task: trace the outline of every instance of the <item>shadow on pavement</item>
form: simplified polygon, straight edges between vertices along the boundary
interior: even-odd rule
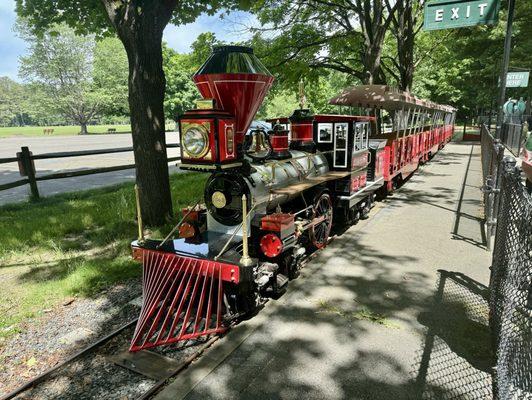
[[[399,264],[415,262],[415,257],[390,257],[360,244],[355,237],[349,239],[349,247],[331,245],[335,250],[326,252],[329,261],[318,258],[314,264],[322,267],[312,268],[289,296],[288,304],[280,307],[234,353],[187,395],[186,399],[440,399],[460,398],[483,399],[490,393],[490,372],[491,362],[489,332],[487,326],[486,288],[462,274],[442,271],[436,295],[427,287],[431,279],[425,273],[408,273],[408,280],[394,272]],[[355,256],[366,272],[361,274],[336,266],[336,259],[350,260]],[[423,347],[412,369],[412,356],[420,342],[411,331],[419,332],[419,322],[427,331]],[[396,350],[388,351],[387,346],[400,346],[405,338],[406,360]],[[417,321],[401,317],[405,312],[418,317]],[[401,328],[394,322],[400,320]]]
[[[413,400],[418,399],[489,399],[491,358],[486,295],[487,288],[461,273],[440,271],[436,294],[431,289],[435,275],[434,269],[413,271],[410,267],[418,261],[415,250],[408,256],[379,251],[376,246],[361,244],[361,232],[347,231],[345,240],[335,241],[304,269],[301,277],[290,284],[289,291],[275,304],[269,304],[272,311],[257,329],[249,333],[244,342],[196,386],[186,399],[373,399]],[[98,381],[84,385],[74,373],[55,393],[58,399],[89,398],[81,394],[97,393]],[[398,206],[403,201],[433,204],[434,196],[402,188],[389,207]],[[451,205],[455,203],[457,192],[441,186],[438,190],[439,207],[449,205],[449,212],[458,213]],[[452,163],[454,158],[464,158],[463,154],[446,153],[444,163]],[[89,363],[80,362],[80,371],[90,371],[92,367]],[[107,374],[119,373],[110,365]],[[411,356],[421,347],[415,360]],[[406,349],[403,355],[396,349]]]
[[[419,321],[427,327],[424,345],[420,355],[419,365],[416,378],[416,399],[484,399],[491,398],[491,369],[493,365],[489,324],[488,288],[461,273],[441,270],[433,306],[429,310],[419,315]],[[440,390],[445,387],[445,391]]]

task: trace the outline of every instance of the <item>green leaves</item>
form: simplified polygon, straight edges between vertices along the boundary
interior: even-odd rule
[[[164,44],[163,49],[163,67],[166,78],[166,88],[164,104],[165,115],[167,119],[175,120],[176,116],[180,115],[188,109],[193,108],[195,99],[200,98],[199,93],[191,79],[191,74],[199,67],[194,64],[194,56],[179,54]]]
[[[93,81],[94,91],[97,95],[101,106],[101,113],[107,116],[126,116],[129,114],[128,93],[128,62],[126,53],[122,44],[118,39],[114,38],[107,38],[97,42],[94,50],[93,63]]]
[[[39,36],[32,35],[23,30],[26,25],[19,25],[19,32],[29,46],[28,56],[21,57],[19,72],[20,76],[40,89],[47,98],[48,109],[51,114],[60,113],[68,120],[73,121],[83,127],[100,111],[102,101],[94,87],[92,77],[95,42],[93,37],[76,35],[72,28],[63,24],[54,26]]]

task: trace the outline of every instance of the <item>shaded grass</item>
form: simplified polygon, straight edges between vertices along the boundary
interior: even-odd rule
[[[335,314],[339,316],[348,321],[358,320],[362,320],[367,321],[388,327],[388,328],[399,329],[399,326],[391,322],[383,315],[375,313],[364,307],[354,310],[347,310],[333,304],[326,300],[318,300],[319,313]]]
[[[20,324],[28,318],[36,316],[69,296],[93,296],[110,285],[140,276],[140,266],[131,260],[129,244],[136,236],[136,216],[133,184],[129,183],[111,187],[49,197],[35,203],[24,203],[0,207],[0,280],[2,288],[0,292],[0,337],[10,335],[20,329]],[[183,207],[194,203],[202,197],[206,174],[191,173],[171,175],[171,186],[174,209],[176,213]],[[152,232],[154,237],[161,237],[171,229],[172,224]]]

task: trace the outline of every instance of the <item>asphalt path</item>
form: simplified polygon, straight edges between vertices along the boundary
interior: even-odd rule
[[[258,315],[238,325],[157,396],[155,400],[223,400],[227,399],[342,400],[486,399],[491,398],[491,343],[488,325],[487,285],[490,273],[491,254],[487,250],[482,224],[480,145],[449,144],[392,196],[375,206],[368,220],[362,221],[338,237],[306,266],[298,279],[291,281],[287,293],[278,300],[268,302]]]
[[[16,157],[22,146],[27,146],[33,154],[74,151],[118,148],[132,146],[131,134],[106,134],[106,135],[27,137],[0,138],[0,158]],[[41,196],[48,196],[61,193],[72,192],[106,186],[135,180],[135,169],[119,171],[78,177],[37,182]],[[134,163],[133,152],[51,159],[37,160],[35,162],[37,176],[51,173],[114,166]],[[27,200],[29,195],[29,186],[26,185],[0,192],[0,204],[14,203]],[[0,164],[0,185],[21,179],[17,162]],[[166,137],[166,143],[177,143],[177,132],[167,132]],[[171,147],[168,151],[168,157],[174,157],[179,155],[179,149]],[[177,172],[176,162],[171,162],[169,166],[170,172]]]

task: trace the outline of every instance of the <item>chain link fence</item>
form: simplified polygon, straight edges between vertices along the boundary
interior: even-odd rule
[[[528,124],[506,122],[502,124],[500,135],[501,141],[512,154],[517,157],[519,156],[523,145],[526,139],[526,135],[528,128],[529,130]]]
[[[490,322],[495,353],[495,365],[493,387],[494,398],[504,400],[532,399],[532,196],[526,191],[519,169],[515,167],[515,160],[508,156],[498,167],[498,179],[497,186],[500,191],[497,219],[497,223],[490,283]]]
[[[481,156],[483,180],[484,208],[485,231],[488,249],[491,249],[491,239],[495,234],[495,226],[496,228],[500,192],[499,185],[499,168],[504,156],[504,147],[499,140],[494,138],[489,131],[488,127],[484,123],[481,126]]]

